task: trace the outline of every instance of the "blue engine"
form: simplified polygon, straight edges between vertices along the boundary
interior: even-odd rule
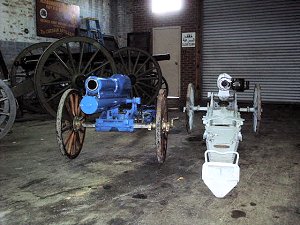
[[[108,78],[101,78],[94,76],[89,77],[85,82],[86,93],[80,103],[81,110],[86,114],[91,115],[91,114],[100,113],[100,117],[96,121],[95,127],[96,131],[116,131],[133,132],[135,119],[141,115],[143,122],[150,123],[154,121],[155,109],[147,109],[141,112],[138,111],[138,106],[141,102],[140,97],[131,98],[131,82],[128,76],[120,74],[116,74]]]

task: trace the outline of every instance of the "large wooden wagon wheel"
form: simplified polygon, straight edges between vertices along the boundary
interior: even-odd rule
[[[83,90],[84,88],[84,82],[87,77],[93,75],[95,76],[106,77],[116,73],[116,69],[114,61],[110,53],[94,39],[86,37],[66,37],[68,38],[63,38],[53,43],[48,47],[40,58],[35,73],[35,89],[41,105],[45,108],[48,113],[55,117],[60,98],[67,89],[73,88]]]
[[[117,72],[123,74],[128,75],[131,80],[132,88],[132,95],[135,97],[141,97],[142,104],[149,105],[154,103],[161,87],[162,83],[162,75],[160,67],[156,60],[148,53],[146,51],[139,49],[130,47],[126,47],[118,50],[114,53],[114,57],[116,64],[117,68]]]
[[[71,159],[76,158],[79,154],[82,148],[85,136],[86,127],[82,127],[86,117],[84,113],[81,110],[79,104],[80,104],[81,96],[79,91],[74,89],[67,89],[62,96],[59,104],[57,113],[56,130],[57,138],[59,146],[61,153]]]
[[[25,84],[24,89],[23,87],[19,94],[19,96],[15,96],[18,100],[21,109],[25,108],[25,109],[36,112],[40,112],[41,108],[38,100],[34,90],[34,86],[33,82],[35,70],[38,60],[45,50],[51,43],[49,42],[40,42],[42,43],[37,43],[27,47],[20,52],[15,59],[13,63],[10,71],[9,76],[11,87],[15,87],[21,83]]]
[[[15,119],[16,113],[16,104],[14,96],[9,87],[5,84],[3,80],[0,79],[0,139],[4,137],[9,131],[13,125]]]
[[[167,103],[167,99],[166,90],[162,89],[161,89],[157,97],[156,118],[156,140],[155,138],[156,146],[156,152],[157,158],[159,163],[163,163],[165,161],[166,157],[167,146],[169,127],[168,118]]]

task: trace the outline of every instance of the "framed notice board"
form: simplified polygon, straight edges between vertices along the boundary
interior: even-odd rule
[[[56,0],[36,0],[36,20],[37,36],[56,38],[59,38],[69,36],[75,36],[75,30],[79,27],[80,21],[80,7],[76,5],[67,4]]]

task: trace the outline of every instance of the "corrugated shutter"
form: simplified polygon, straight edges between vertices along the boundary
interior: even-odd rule
[[[208,91],[217,91],[216,84],[216,80],[218,75],[225,72],[236,78],[244,78],[250,81],[250,88],[253,90],[254,83],[261,83],[263,101],[268,102],[300,102],[300,1],[292,0],[203,0],[203,9],[202,66],[201,76],[202,82],[202,96],[206,96]],[[253,91],[246,91],[238,95],[240,100],[252,100]]]

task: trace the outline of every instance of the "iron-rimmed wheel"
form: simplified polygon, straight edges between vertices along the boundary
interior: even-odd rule
[[[68,38],[63,38],[53,43],[48,47],[40,58],[36,68],[35,77],[35,89],[40,102],[49,114],[55,117],[59,100],[62,95],[67,89],[72,88],[83,90],[84,88],[84,80],[91,75],[102,77],[107,77],[117,72],[114,61],[110,53],[94,39],[86,37],[66,37]]]
[[[160,67],[157,61],[150,54],[143,50],[136,48],[130,47],[126,47],[118,50],[114,53],[114,57],[116,64],[118,72],[122,74],[128,75],[131,80],[132,88],[132,95],[135,97],[141,97],[142,104],[146,105],[150,105],[154,103],[161,87],[162,83],[162,75]]]
[[[188,86],[186,98],[186,106],[185,110],[186,116],[186,129],[188,133],[192,133],[191,132],[193,128],[194,112],[194,96],[195,92],[194,90],[194,86],[191,82]]]
[[[262,111],[261,94],[261,88],[259,84],[255,84],[254,92],[253,97],[253,106],[254,110],[253,115],[253,129],[255,133],[258,133],[259,131],[261,116]]]
[[[157,159],[159,163],[164,163],[164,162],[166,158],[167,146],[169,127],[168,118],[167,101],[166,90],[162,89],[161,89],[157,97],[156,118],[156,140],[155,138],[156,146],[156,151]]]
[[[10,130],[15,120],[16,114],[16,102],[12,92],[8,86],[6,85],[4,81],[0,79],[0,139],[4,137]]]
[[[86,116],[80,109],[79,103],[80,105],[81,96],[78,90],[72,89],[68,89],[62,96],[58,108],[56,122],[56,132],[58,144],[60,149],[61,153],[71,159],[73,159],[77,157],[81,151],[83,144],[85,136],[86,128],[82,126],[85,121]]]
[[[36,112],[40,112],[41,110],[40,104],[37,98],[34,88],[34,84],[33,84],[35,69],[39,58],[43,53],[47,47],[52,43],[50,42],[39,42],[41,43],[36,43],[27,47],[20,52],[15,59],[10,70],[9,74],[10,84],[12,88],[23,82],[28,82],[27,88],[22,88],[22,96],[15,96],[18,100],[21,110],[24,108],[31,111]]]

